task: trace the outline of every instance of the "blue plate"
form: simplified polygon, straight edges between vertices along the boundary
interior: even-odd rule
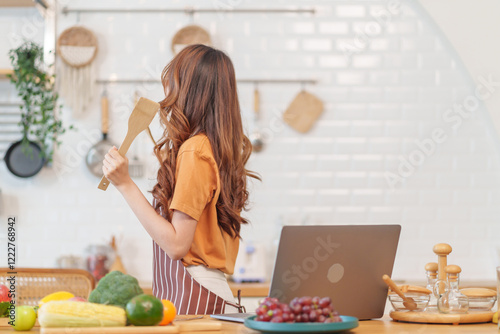
[[[358,327],[358,319],[350,316],[340,316],[343,322],[331,323],[275,323],[259,321],[255,320],[256,316],[252,316],[244,320],[244,325],[249,328],[266,333],[334,333],[349,330]]]

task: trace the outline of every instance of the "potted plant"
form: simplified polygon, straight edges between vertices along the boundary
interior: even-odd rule
[[[20,46],[9,51],[9,55],[13,69],[13,73],[9,75],[10,82],[14,84],[18,94],[22,101],[20,106],[21,116],[20,124],[23,136],[21,140],[11,145],[7,152],[5,160],[10,171],[18,176],[25,177],[33,176],[47,163],[52,161],[54,149],[60,143],[59,136],[65,132],[62,121],[56,117],[58,95],[54,88],[55,76],[47,73],[43,68],[43,48],[30,40]],[[19,165],[22,172],[18,171],[15,165]]]

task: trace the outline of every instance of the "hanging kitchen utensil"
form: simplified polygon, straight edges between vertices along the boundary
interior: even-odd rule
[[[305,133],[309,131],[312,127],[323,111],[324,107],[322,101],[312,94],[303,90],[297,94],[297,95],[283,114],[283,118],[286,123],[298,132]]]
[[[259,130],[260,112],[260,95],[257,86],[255,86],[254,91],[254,123],[254,130],[252,134],[251,134],[249,138],[252,145],[252,152],[261,152],[264,146],[264,142],[261,134]]]
[[[119,153],[123,156],[125,156],[130,146],[137,135],[148,127],[154,117],[160,106],[158,103],[145,98],[141,97],[138,102],[135,106],[129,118],[128,123],[128,128],[126,136],[118,150]],[[109,185],[109,182],[105,176],[103,176],[98,186],[98,188],[105,191]]]
[[[45,159],[41,155],[41,148],[37,143],[30,141],[28,147],[25,148],[21,140],[12,144],[8,149],[4,157],[4,160],[9,171],[16,176],[23,178],[31,177],[37,174],[41,170],[45,163]]]
[[[174,55],[178,54],[183,48],[189,45],[196,44],[203,44],[211,47],[211,39],[209,33],[203,28],[197,25],[188,25],[177,31],[172,40],[171,49]]]
[[[113,145],[113,143],[108,140],[108,129],[109,125],[108,121],[109,117],[109,103],[107,95],[106,88],[103,92],[101,99],[101,122],[102,140],[97,143],[89,149],[86,158],[86,162],[87,166],[91,173],[98,177],[102,177],[103,174],[102,169],[102,163],[106,154]]]
[[[80,114],[87,106],[93,95],[95,78],[94,77],[95,69],[93,63],[98,50],[98,45],[96,36],[88,29],[81,26],[75,26],[67,29],[62,32],[57,41],[56,49],[58,55],[63,61],[60,67],[61,73],[59,76],[59,86],[61,89],[61,94],[65,99],[66,104],[71,107],[75,114]]]
[[[132,159],[129,160],[129,175],[132,177],[143,177],[144,173],[144,167],[138,156],[137,151],[137,142],[136,144],[133,148],[133,154]],[[135,107],[138,101],[138,93],[136,90],[134,93],[134,97],[133,101]]]
[[[120,256],[118,253],[118,249],[115,236],[112,236],[111,243],[110,241],[110,246],[113,250],[115,254],[115,256],[114,260],[109,269],[110,273],[112,271],[119,271],[123,273],[123,274],[127,274],[126,270],[124,266]]]

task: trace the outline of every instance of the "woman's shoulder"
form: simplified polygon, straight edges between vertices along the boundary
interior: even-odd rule
[[[204,158],[209,158],[213,159],[213,155],[209,139],[205,134],[198,134],[186,140],[181,146],[178,155],[183,154],[188,152],[192,152]]]

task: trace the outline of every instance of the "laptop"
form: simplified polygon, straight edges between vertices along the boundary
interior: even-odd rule
[[[388,289],[382,278],[385,273],[391,277],[401,229],[400,225],[323,225],[319,226],[284,226],[281,233],[280,241],[270,288],[269,296],[278,298],[282,303],[288,303],[296,296],[329,296],[335,309],[342,315],[354,316],[361,320],[379,318],[383,316]],[[224,314],[215,316],[217,319],[243,322],[249,314]]]

